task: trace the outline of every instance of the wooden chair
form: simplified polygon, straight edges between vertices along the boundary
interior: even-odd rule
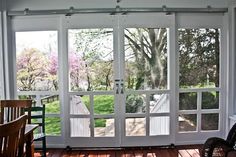
[[[4,124],[0,124],[0,157],[21,157],[23,156],[24,142],[25,124],[26,126],[27,115],[24,115],[10,122]]]
[[[42,156],[46,157],[46,141],[45,124],[45,107],[44,103],[42,106],[33,106],[30,108],[25,110],[31,114],[31,119],[30,117],[29,123],[34,124],[38,124],[39,127],[38,128],[34,133],[34,141],[42,141]]]
[[[218,138],[220,137],[212,137],[207,139],[203,146],[202,153],[202,157],[226,157],[230,151],[232,155],[235,148],[236,150],[236,123],[235,123],[230,130],[226,139]]]
[[[25,113],[25,109],[27,108],[31,108],[32,104],[32,100],[0,100],[0,106],[1,110],[0,119],[0,124],[2,124],[6,122],[10,122],[10,121],[14,120],[22,115],[26,114]],[[31,113],[29,111],[28,114],[28,120],[30,120]]]

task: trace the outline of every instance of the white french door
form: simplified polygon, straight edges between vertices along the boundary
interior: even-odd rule
[[[171,91],[170,76],[170,58],[171,49],[170,45],[173,26],[173,16],[168,16],[163,14],[153,15],[148,15],[123,16],[99,15],[93,15],[65,17],[63,23],[64,39],[68,39],[67,43],[67,49],[68,55],[66,61],[68,61],[68,66],[67,70],[69,78],[67,88],[69,92],[64,94],[68,96],[66,101],[70,105],[64,107],[66,116],[68,115],[65,126],[66,132],[67,145],[75,147],[104,147],[158,145],[166,145],[171,143],[174,131],[171,125],[173,125],[174,114],[170,114],[175,105],[172,104],[175,97]]]
[[[175,114],[174,109],[175,105],[174,103],[175,95],[171,91],[175,90],[175,85],[170,83],[175,83],[175,72],[170,69],[175,69],[175,60],[170,66],[170,61],[175,57],[174,46],[174,42],[172,41],[175,37],[173,31],[173,15],[169,16],[162,14],[156,15],[151,14],[147,15],[133,15],[121,17],[120,22],[121,30],[120,28],[121,44],[121,56],[120,60],[121,68],[121,81],[122,79],[121,88],[120,99],[122,103],[120,104],[122,113],[120,115],[121,123],[121,146],[137,146],[168,145],[173,142],[172,139],[175,128],[173,127],[175,124],[174,118]]]

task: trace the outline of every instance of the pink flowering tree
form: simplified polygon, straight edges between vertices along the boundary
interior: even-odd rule
[[[59,86],[58,88],[58,57],[57,53],[53,52],[49,57],[49,64],[47,69],[48,75],[48,79],[51,83],[52,84],[52,88],[55,90],[58,90]]]
[[[46,68],[48,65],[48,61],[45,55],[37,49],[32,48],[30,49],[24,49],[22,53],[17,56],[16,67],[17,65],[17,82],[18,90],[23,91],[42,90],[42,86],[44,81],[45,81],[47,74]]]
[[[85,77],[86,69],[86,65],[84,61],[82,59],[77,52],[69,52],[69,68],[70,84],[70,89],[73,90],[79,90],[83,88],[85,87],[83,86],[87,86],[86,84],[87,82]]]

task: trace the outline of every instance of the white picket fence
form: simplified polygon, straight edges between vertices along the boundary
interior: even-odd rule
[[[170,118],[166,116],[162,116],[164,117],[150,117],[150,135],[169,135],[170,131],[169,132],[170,126]],[[154,95],[154,101],[151,101],[150,104],[151,107],[150,112],[153,113],[166,113],[170,112],[170,106],[169,95],[167,94],[161,94],[163,95],[158,95],[155,97]]]
[[[88,118],[72,118],[71,117],[70,122],[71,137],[90,137],[90,119]],[[73,95],[75,96],[71,96],[70,103],[70,114],[74,115],[83,114],[88,114],[90,113],[86,106],[82,101],[80,96],[79,96]]]

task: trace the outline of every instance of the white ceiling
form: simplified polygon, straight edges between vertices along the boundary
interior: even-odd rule
[[[72,6],[75,8],[112,8],[118,5],[123,8],[128,7],[135,7],[133,8],[142,7],[157,7],[159,8],[165,5],[168,7],[183,7],[204,8],[208,6],[209,5],[216,8],[219,7],[227,7],[229,6],[229,2],[234,1],[236,1],[236,0],[123,0],[119,3],[117,3],[117,0],[1,0],[7,2],[7,6],[8,10],[24,10],[25,8],[29,8],[30,10],[59,9],[66,9],[71,7]]]

